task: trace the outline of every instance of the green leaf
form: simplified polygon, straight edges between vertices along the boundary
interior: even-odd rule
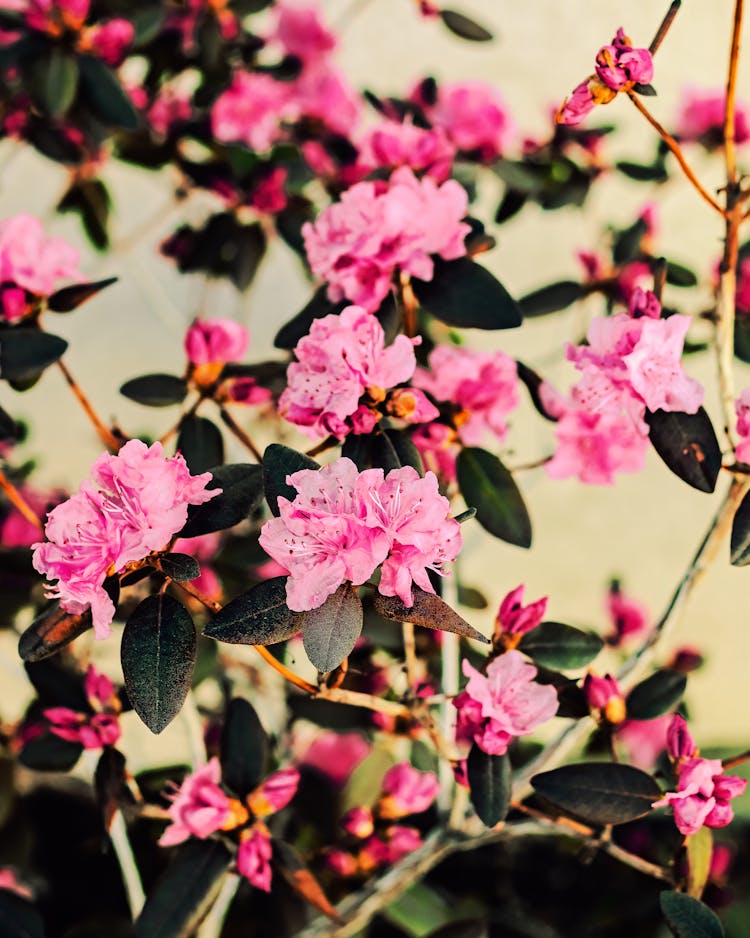
[[[457,586],[457,596],[459,604],[471,609],[482,610],[488,608],[489,603],[485,595],[477,588],[459,583]]]
[[[222,781],[240,798],[244,800],[260,783],[264,775],[267,757],[268,741],[265,731],[252,705],[245,698],[235,697],[230,702],[221,736],[220,755]]]
[[[722,454],[715,432],[706,411],[701,407],[696,414],[662,411],[646,412],[645,418],[649,428],[649,438],[656,451],[671,471],[688,484],[701,491],[709,493],[714,491],[722,463]]]
[[[558,417],[549,412],[545,406],[541,396],[540,389],[545,380],[542,377],[527,365],[519,360],[516,361],[518,378],[526,387],[528,391],[533,405],[539,414],[549,421],[557,422]]]
[[[56,657],[37,662],[25,662],[25,671],[36,692],[40,705],[46,707],[62,706],[80,712],[90,709],[84,689],[84,676],[60,656]]]
[[[466,768],[470,789],[470,799],[481,821],[488,827],[493,827],[505,818],[509,810],[512,787],[512,779],[511,764],[508,755],[489,755],[474,742],[468,756]]]
[[[660,893],[660,906],[672,934],[677,938],[723,938],[724,932],[721,922],[714,912],[700,901],[683,893],[664,891]]]
[[[480,24],[461,13],[450,9],[440,9],[440,17],[447,28],[453,33],[461,38],[471,41],[480,42],[490,41],[494,38],[492,33]]]
[[[644,181],[663,182],[667,180],[669,175],[663,160],[658,160],[652,164],[642,164],[625,160],[616,162],[616,168],[626,176],[636,181]]]
[[[616,233],[613,245],[613,259],[616,264],[621,265],[634,260],[641,256],[641,243],[648,230],[647,222],[642,218],[638,218],[631,226]]]
[[[373,605],[376,612],[385,618],[400,622],[406,621],[427,628],[449,632],[485,643],[490,642],[484,635],[475,629],[438,596],[427,592],[415,585],[412,588],[414,603],[408,608],[398,596],[386,596],[376,593],[373,600]]]
[[[686,288],[695,286],[698,281],[696,274],[688,268],[673,261],[667,261],[666,282],[674,286]]]
[[[226,249],[230,251],[229,256],[223,258],[229,262],[229,278],[238,290],[243,291],[249,287],[255,276],[266,251],[267,241],[262,226],[258,221],[248,225],[242,225],[238,227],[235,238],[227,244]]]
[[[54,654],[93,626],[91,612],[75,615],[64,611],[58,604],[54,605],[41,613],[21,635],[18,647],[19,656],[26,662],[37,662]]]
[[[0,331],[0,377],[8,381],[23,382],[36,378],[50,365],[56,362],[63,355],[69,344],[60,337],[33,328],[15,327]]]
[[[88,237],[96,248],[101,251],[106,250],[109,246],[108,224],[111,206],[110,193],[101,179],[75,179],[56,207],[60,213],[73,212],[78,214]]]
[[[28,89],[34,101],[45,113],[54,118],[59,117],[66,113],[74,101],[78,86],[79,74],[78,63],[75,57],[56,45],[50,45],[47,53],[34,58],[28,67],[27,74]]]
[[[25,743],[18,757],[20,763],[28,768],[38,771],[46,771],[67,772],[75,765],[83,751],[83,746],[79,743],[65,740],[53,733],[45,730],[42,734],[33,738]]]
[[[135,938],[189,938],[214,903],[233,858],[230,852],[220,841],[212,839],[204,840],[190,839],[176,849],[174,858],[149,895],[142,911],[135,924]]]
[[[730,556],[731,564],[735,566],[744,566],[750,563],[750,492],[744,496],[737,510],[733,520],[730,544]]]
[[[456,466],[459,489],[467,504],[477,509],[477,520],[489,533],[509,543],[526,548],[531,547],[532,537],[531,522],[524,502],[511,474],[496,456],[479,447],[464,447],[459,454]]]
[[[303,614],[289,610],[286,601],[286,576],[280,576],[260,583],[227,604],[205,627],[203,634],[218,641],[238,644],[269,645],[285,641],[299,632],[302,626]]]
[[[120,387],[120,393],[132,400],[143,405],[155,407],[163,407],[181,403],[187,394],[188,390],[187,384],[184,378],[164,373],[156,373],[138,377],[128,381]]]
[[[685,842],[688,866],[687,881],[687,894],[696,899],[700,899],[709,877],[713,850],[713,837],[711,829],[703,826],[695,833],[686,837]]]
[[[224,455],[224,448],[223,439],[220,429],[211,421],[200,416],[190,415],[183,418],[181,422],[176,447],[179,452],[183,455],[190,471],[194,475],[204,473],[223,463]]]
[[[158,563],[159,569],[165,574],[173,580],[177,582],[189,581],[198,578],[201,572],[200,564],[192,556],[182,553],[168,553],[160,557]]]
[[[569,625],[547,620],[523,636],[518,646],[519,650],[543,666],[551,668],[574,669],[586,666],[597,656],[603,645],[602,639],[593,632],[580,630]]]
[[[524,316],[530,318],[543,316],[566,308],[587,295],[588,289],[581,284],[574,281],[566,280],[550,284],[524,296],[518,301]]]
[[[138,605],[127,621],[122,637],[121,650],[121,662],[128,696],[140,718],[153,733],[160,734],[180,710],[190,688],[192,675],[196,659],[196,636],[192,620],[186,609],[169,594],[161,593],[148,597]]]
[[[533,776],[530,782],[536,792],[558,807],[588,823],[604,825],[626,823],[650,812],[652,803],[660,798],[662,791],[650,775],[631,766],[613,763],[594,762],[568,765]]]
[[[461,328],[474,328],[486,330],[510,329],[521,325],[522,319],[521,308],[504,287],[488,270],[470,259],[465,257],[450,261],[436,259],[433,278],[430,282],[413,279],[412,284],[415,294],[421,305],[436,318],[449,325]]]
[[[81,56],[79,60],[81,95],[92,115],[106,125],[131,130],[138,129],[139,117],[129,97],[121,85],[115,72],[100,59],[89,56]]]
[[[410,435],[406,430],[388,429],[383,432],[382,436],[388,440],[392,447],[399,462],[400,467],[406,466],[410,466],[416,470],[420,476],[424,476],[424,468],[420,454]]]
[[[118,277],[111,277],[100,281],[78,284],[60,289],[49,296],[47,303],[47,307],[50,311],[58,313],[66,313],[74,310],[104,289],[117,281]]]
[[[633,91],[638,94],[644,96],[656,96],[657,94],[656,90],[653,85],[646,83],[635,83],[633,87]]]
[[[263,471],[260,466],[248,464],[228,464],[210,469],[212,479],[207,485],[207,490],[221,488],[221,493],[202,505],[188,507],[188,521],[180,532],[179,537],[191,537],[223,530],[234,526],[258,510],[264,498],[264,484]]]
[[[309,659],[319,672],[326,673],[332,671],[349,655],[361,633],[363,624],[363,613],[362,604],[356,587],[349,583],[341,585],[320,607],[305,612],[302,627],[303,644]]]
[[[303,469],[319,469],[320,465],[314,460],[307,456],[281,444],[270,444],[266,449],[263,455],[263,470],[265,497],[271,511],[275,516],[279,516],[278,503],[278,497],[282,496],[293,502],[297,494],[297,490],[286,482],[287,476]]]
[[[663,669],[657,671],[632,689],[626,699],[626,711],[628,719],[641,720],[651,720],[669,711],[683,696],[687,683],[687,675],[670,669]]]

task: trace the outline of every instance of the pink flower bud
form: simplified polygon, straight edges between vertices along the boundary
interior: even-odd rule
[[[91,40],[94,51],[108,64],[113,67],[119,65],[125,56],[127,50],[133,40],[135,33],[132,23],[125,19],[116,18],[93,28],[91,32]]]
[[[643,633],[649,628],[650,620],[645,606],[622,592],[618,583],[614,582],[609,591],[607,599],[607,608],[613,627],[613,633],[608,640],[614,645],[618,646],[628,639]]]
[[[270,861],[272,854],[272,847],[270,837],[266,828],[262,825],[256,825],[250,830],[243,831],[240,836],[241,840],[238,850],[236,860],[237,871],[243,876],[254,886],[266,892],[270,892],[272,876]]]
[[[439,790],[439,781],[433,772],[421,772],[405,762],[392,767],[385,775],[382,785],[383,795],[378,808],[381,818],[395,819],[427,810],[435,799]]]
[[[521,636],[537,627],[541,622],[545,614],[548,601],[547,596],[525,606],[523,604],[524,585],[520,585],[505,596],[501,603],[496,619],[496,630],[508,634]]]
[[[608,673],[602,677],[589,672],[584,679],[583,689],[590,707],[601,712],[608,722],[612,724],[621,723],[625,718],[625,702],[616,679]]]
[[[349,834],[358,839],[365,839],[371,836],[374,830],[374,824],[372,812],[369,808],[362,806],[351,808],[342,819],[342,826]]]
[[[184,344],[185,352],[192,365],[200,365],[218,362],[237,362],[243,357],[247,349],[249,338],[246,328],[233,320],[223,319],[206,320],[196,319],[186,333]]]
[[[685,720],[680,714],[675,714],[671,722],[667,731],[667,747],[671,760],[678,762],[681,760],[693,758],[698,751],[692,736],[689,731]]]
[[[292,799],[296,793],[300,777],[297,768],[290,767],[276,772],[269,776],[258,789],[248,796],[247,802],[250,809],[256,817],[263,817],[277,812],[286,806]]]

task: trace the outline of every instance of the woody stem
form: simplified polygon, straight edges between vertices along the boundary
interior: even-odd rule
[[[43,526],[42,522],[25,500],[20,492],[10,481],[0,469],[0,488],[15,508],[33,525],[41,530]]]
[[[92,424],[103,444],[113,453],[117,453],[121,446],[121,442],[103,422],[94,409],[91,403],[80,387],[63,361],[59,358],[57,365],[76,398]]]

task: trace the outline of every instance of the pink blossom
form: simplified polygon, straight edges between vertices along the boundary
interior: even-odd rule
[[[746,464],[750,464],[750,387],[743,389],[738,399],[735,402],[735,409],[737,416],[737,432],[740,438],[739,444],[736,449],[736,457],[738,461]]]
[[[676,713],[671,719],[667,734],[667,747],[671,759],[677,763],[697,756],[698,749],[683,717]]]
[[[248,798],[248,805],[255,817],[264,817],[277,812],[284,808],[292,799],[296,793],[300,778],[297,768],[290,767],[276,772],[269,776]]]
[[[326,62],[305,67],[297,80],[291,84],[291,107],[300,115],[319,120],[335,133],[348,137],[359,121],[362,109],[361,98],[349,82],[345,73],[335,66]]]
[[[160,846],[172,846],[183,842],[193,836],[204,840],[215,832],[222,829],[231,816],[230,800],[220,787],[221,769],[218,758],[214,757],[207,763],[185,778],[172,800],[168,811],[171,821],[159,840]]]
[[[286,206],[288,201],[285,190],[288,174],[287,168],[277,166],[272,168],[270,172],[263,175],[254,186],[250,198],[250,203],[255,210],[262,214],[275,214],[282,211]]]
[[[218,362],[237,362],[243,357],[248,347],[249,337],[247,329],[241,324],[229,319],[220,319],[204,320],[196,318],[186,333],[184,341],[184,349],[190,363],[196,366]]]
[[[379,813],[382,818],[393,819],[423,812],[431,806],[437,796],[440,786],[437,776],[432,772],[421,772],[406,761],[391,767],[383,778],[382,787],[383,795],[379,804]]]
[[[7,514],[0,524],[0,542],[5,547],[29,547],[36,542],[39,536],[39,527],[31,522],[14,507],[10,506]],[[19,490],[25,502],[39,518],[43,518],[51,508],[62,501],[66,496],[62,490],[40,491],[21,484]]]
[[[456,422],[461,440],[468,445],[476,445],[482,442],[486,433],[491,432],[501,441],[505,439],[508,429],[506,421],[508,413],[517,407],[519,402],[517,368],[514,360],[501,351],[487,352],[440,344],[429,355],[429,370],[417,369],[413,383],[439,401],[448,401],[458,406],[461,412]]]
[[[60,280],[83,281],[83,276],[77,268],[79,260],[79,251],[61,238],[46,238],[40,219],[25,213],[0,221],[0,283],[11,283],[33,294],[47,296],[57,289]]]
[[[365,839],[371,836],[374,830],[374,821],[372,812],[368,807],[359,806],[351,809],[347,812],[342,820],[342,825],[345,831],[352,836],[358,839]]]
[[[413,388],[398,388],[389,395],[385,405],[386,413],[411,424],[427,423],[439,417],[439,411],[422,392]]]
[[[617,727],[617,739],[624,747],[630,763],[646,771],[652,770],[656,764],[658,758],[665,750],[667,746],[666,738],[667,728],[671,720],[671,714],[665,714],[654,719],[646,720],[626,720]]]
[[[10,868],[0,868],[0,890],[5,890],[10,891],[25,899],[33,899],[32,891],[25,885],[19,881],[14,871]]]
[[[690,316],[673,315],[666,319],[643,319],[640,337],[633,351],[624,357],[630,385],[649,410],[679,411],[694,414],[702,404],[704,393],[702,386],[684,372],[680,360],[685,339],[690,323]]]
[[[171,84],[167,84],[160,89],[148,111],[147,118],[152,129],[161,136],[166,137],[176,123],[189,120],[192,114],[191,94]]]
[[[535,728],[553,717],[558,709],[557,692],[553,686],[539,684],[533,680],[538,670],[526,661],[520,652],[511,650],[491,661],[487,668],[486,677],[464,660],[462,666],[464,675],[469,678],[466,688],[453,700],[458,712],[456,736],[460,742],[473,742],[490,755],[503,755],[514,738],[531,733]]]
[[[436,474],[441,479],[448,483],[456,480],[456,461],[459,450],[458,436],[455,430],[442,423],[434,422],[417,428],[412,435],[412,440],[419,451],[425,467]]]
[[[628,311],[631,318],[638,318],[645,317],[659,320],[661,312],[661,305],[653,292],[637,286],[633,289],[629,299],[629,307]]]
[[[582,122],[598,103],[604,103],[596,100],[592,85],[594,89],[599,83],[590,79],[586,79],[575,88],[569,97],[565,98],[556,115],[556,122],[565,125],[576,125]]]
[[[328,776],[335,785],[340,786],[344,784],[355,767],[361,763],[371,749],[370,745],[359,733],[353,732],[340,734],[333,731],[316,731],[311,743],[299,757],[299,764],[315,769]]]
[[[696,833],[701,827],[720,828],[728,825],[733,820],[733,810],[729,802],[743,793],[747,785],[747,780],[734,776],[724,775],[721,760],[694,757],[681,761],[677,767],[677,792],[667,792],[663,798],[654,803],[652,807],[672,806],[674,813],[674,820],[679,831],[686,836]]]
[[[507,594],[502,601],[496,619],[496,630],[505,634],[521,636],[537,627],[542,621],[546,612],[548,597],[544,597],[525,606],[523,604],[524,585],[521,585]]]
[[[613,626],[613,632],[609,641],[614,645],[620,645],[629,638],[642,634],[650,627],[650,617],[644,604],[622,592],[619,583],[615,582],[607,593],[607,610]]]
[[[327,867],[337,875],[341,877],[347,878],[355,876],[358,871],[357,859],[349,852],[337,849],[329,849],[325,855],[325,860]]]
[[[282,136],[281,121],[297,119],[297,108],[292,99],[291,83],[280,82],[265,74],[236,71],[229,88],[217,97],[211,109],[211,122],[212,132],[217,141],[229,143],[243,143],[253,150],[266,153]]]
[[[94,709],[105,707],[109,706],[116,697],[114,684],[107,675],[96,670],[93,665],[89,665],[86,674],[84,682],[84,690],[87,698]]]
[[[596,73],[600,80],[614,91],[620,91],[634,83],[647,84],[652,80],[654,71],[651,53],[646,49],[633,47],[630,38],[626,36],[621,26],[610,45],[601,48],[596,57]]]
[[[321,11],[315,3],[301,3],[281,2],[274,5],[275,20],[273,29],[267,40],[280,43],[285,54],[294,56],[306,63],[314,62],[327,57],[337,46],[337,37],[328,29],[323,20]]]
[[[98,749],[115,744],[122,735],[117,716],[111,713],[96,713],[92,715],[81,713],[65,707],[54,707],[43,710],[43,716],[50,722],[50,732],[68,741],[78,743],[86,749]]]
[[[422,836],[416,828],[394,825],[389,830],[387,836],[387,854],[386,863],[395,864],[408,855],[412,853],[422,845]]]
[[[381,167],[394,168],[405,165],[415,171],[425,171],[438,181],[444,181],[449,175],[456,149],[441,128],[426,129],[407,122],[384,120],[366,132],[360,143],[359,163],[364,174]]]
[[[4,285],[0,287],[0,307],[4,321],[10,324],[17,322],[22,318],[30,307],[27,301],[26,290],[10,285]]]
[[[70,30],[77,31],[81,29],[89,13],[90,0],[29,0],[28,6],[26,10],[26,22],[29,27],[36,30],[50,32],[54,35],[58,34],[60,29],[58,21]]]
[[[237,871],[249,881],[251,885],[266,892],[270,892],[272,876],[270,862],[272,855],[272,845],[267,829],[262,825],[255,825],[251,830],[242,832],[236,859]]]
[[[112,67],[118,66],[124,58],[126,53],[134,38],[135,30],[131,22],[121,18],[116,18],[96,26],[89,31],[87,37],[97,55]]]
[[[602,716],[611,724],[619,724],[624,720],[626,711],[624,698],[616,679],[610,674],[599,676],[590,672],[584,677],[583,690],[591,710],[601,711]]]
[[[63,609],[77,615],[90,608],[97,638],[106,638],[116,609],[102,585],[111,572],[120,572],[129,563],[144,558],[152,551],[162,549],[186,523],[188,505],[204,503],[219,494],[219,489],[206,490],[211,474],[191,476],[182,455],[164,458],[161,444],[157,442],[148,447],[139,440],[130,440],[115,457],[105,453],[93,464],[90,479],[83,483],[78,493],[52,510],[45,525],[46,542],[34,544],[33,564],[36,570],[57,583],[48,588],[48,595],[59,597]]]
[[[718,90],[689,86],[684,88],[680,97],[681,106],[676,119],[676,135],[683,141],[693,141],[702,143],[707,149],[714,149],[723,145],[723,131],[726,97],[724,88]],[[734,127],[735,133],[735,144],[740,145],[746,143],[750,138],[750,107],[747,103],[737,101],[735,105]]]
[[[252,406],[267,403],[272,399],[272,391],[259,385],[255,379],[249,376],[231,378],[225,383],[224,387],[230,400],[235,403]]]

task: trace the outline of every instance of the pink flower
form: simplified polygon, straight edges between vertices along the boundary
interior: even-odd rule
[[[338,876],[348,878],[356,875],[358,868],[357,859],[349,852],[337,849],[331,849],[326,852],[325,857],[326,866]]]
[[[282,2],[274,5],[275,22],[273,30],[268,37],[268,41],[275,41],[281,44],[285,54],[294,56],[306,63],[316,62],[327,57],[337,46],[337,37],[325,25],[321,12],[315,3],[298,3]]]
[[[188,505],[202,504],[219,494],[219,489],[206,490],[211,474],[191,476],[182,455],[165,459],[160,442],[148,447],[139,440],[132,440],[124,445],[117,456],[102,454],[92,467],[90,480],[83,483],[78,493],[52,510],[48,516],[45,528],[47,542],[34,544],[33,564],[36,570],[57,583],[48,588],[48,596],[59,597],[62,608],[77,615],[91,608],[97,638],[106,638],[116,609],[102,585],[109,574],[121,572],[128,563],[144,558],[152,551],[162,549],[186,523]]]
[[[425,467],[436,474],[440,479],[446,482],[456,481],[456,461],[459,450],[458,437],[456,431],[442,423],[433,422],[424,426],[418,427],[412,435],[412,439],[420,453]]]
[[[33,294],[47,296],[57,289],[60,280],[83,281],[83,276],[77,268],[79,260],[79,251],[61,238],[46,238],[41,221],[36,217],[23,213],[0,222],[0,283],[11,283]]]
[[[437,776],[432,772],[420,772],[407,762],[403,762],[391,767],[383,778],[382,787],[383,795],[379,803],[378,812],[382,818],[395,819],[425,811],[431,806],[437,796],[440,786]]]
[[[50,32],[54,35],[59,34],[60,22],[69,29],[75,31],[80,30],[89,14],[90,0],[29,0],[28,6],[26,10],[26,22],[29,27],[37,30]]]
[[[386,845],[387,843],[386,863],[395,864],[408,855],[412,853],[422,845],[422,837],[417,829],[395,825],[388,830]]]
[[[585,118],[595,107],[597,103],[603,103],[596,100],[590,79],[586,79],[575,88],[569,97],[565,98],[556,116],[556,122],[565,125],[576,125],[582,122]]]
[[[11,868],[0,868],[0,890],[5,890],[10,891],[25,899],[33,899],[32,891],[25,885],[18,880],[15,873]]]
[[[544,597],[526,606],[522,605],[525,586],[521,585],[505,596],[501,603],[496,619],[496,630],[505,634],[521,636],[537,627],[543,620],[547,607],[548,597]]]
[[[0,542],[5,547],[29,547],[37,541],[39,534],[38,526],[32,523],[14,507],[10,506],[7,514],[0,524]],[[50,509],[64,498],[65,494],[61,491],[41,492],[22,484],[20,491],[24,500],[39,518],[44,517]]]
[[[584,677],[583,690],[591,710],[601,711],[602,716],[611,724],[620,724],[625,718],[626,711],[624,698],[617,681],[612,675],[606,674],[602,677],[590,672]]]
[[[455,346],[439,345],[431,352],[429,358],[429,370],[417,369],[413,383],[439,401],[448,401],[458,406],[461,411],[456,422],[461,440],[468,445],[476,445],[482,442],[486,433],[491,432],[501,441],[505,439],[508,429],[506,421],[508,413],[517,407],[519,402],[517,370],[515,361],[503,352],[483,352]]]
[[[378,321],[361,307],[348,306],[338,315],[329,315],[313,322],[309,334],[300,340],[295,349],[296,362],[291,363],[287,370],[287,386],[279,400],[279,411],[289,421],[296,424],[313,439],[332,434],[341,438],[352,430],[351,418],[358,410],[360,399],[368,388],[386,389],[407,381],[413,374],[416,364],[412,340],[401,334],[386,348],[383,330]]]
[[[667,733],[667,748],[671,759],[677,763],[697,756],[698,749],[683,717],[676,713],[672,718]]]
[[[292,100],[292,91],[290,83],[278,82],[267,74],[236,71],[229,88],[217,97],[211,109],[211,122],[212,132],[217,141],[229,143],[243,143],[253,150],[266,153],[282,136],[281,120],[295,120],[298,111]]]
[[[191,97],[190,93],[171,84],[167,84],[160,89],[149,109],[147,115],[148,121],[151,127],[158,135],[166,137],[174,125],[190,119],[192,112]]]
[[[43,715],[50,723],[50,732],[68,741],[78,743],[86,749],[98,749],[115,744],[122,734],[117,716],[112,713],[96,713],[92,715],[77,712],[65,707],[55,707],[44,709]]]
[[[647,84],[652,80],[654,71],[651,53],[646,49],[633,47],[630,38],[626,36],[621,26],[610,45],[601,48],[596,57],[596,74],[605,85],[615,91],[619,91],[633,83]]]
[[[287,168],[277,166],[272,168],[270,172],[264,175],[255,185],[251,194],[250,201],[253,208],[261,214],[275,214],[282,211],[287,205],[287,198],[285,190],[288,174]]]
[[[747,780],[734,776],[724,775],[721,760],[693,757],[680,762],[677,767],[677,792],[667,792],[662,799],[653,803],[652,807],[672,806],[674,813],[674,820],[679,831],[686,836],[696,833],[701,827],[720,828],[728,825],[733,820],[733,810],[729,802],[743,793],[747,785]]]
[[[103,673],[97,671],[93,665],[89,665],[86,674],[84,682],[84,690],[87,698],[94,709],[108,707],[116,697],[114,684],[108,676]]]
[[[647,318],[643,320],[640,337],[633,351],[622,358],[626,366],[630,385],[634,391],[644,402],[649,410],[679,411],[694,414],[702,404],[704,393],[702,386],[684,372],[680,360],[686,334],[690,325],[690,316],[674,315],[665,320]]]
[[[299,785],[300,775],[296,768],[291,767],[274,772],[247,798],[248,806],[256,818],[276,813],[285,807],[293,799]]]
[[[681,107],[676,119],[676,135],[683,141],[692,141],[699,142],[708,149],[715,149],[723,145],[723,129],[726,97],[724,88],[718,90],[689,86],[684,88],[680,97]],[[734,119],[735,143],[740,145],[750,140],[750,106],[743,102],[736,102]]]
[[[194,836],[200,839],[205,839],[215,832],[222,829],[231,816],[230,800],[220,787],[221,769],[218,758],[214,757],[207,763],[185,778],[175,795],[168,810],[171,822],[158,841],[161,846],[171,846],[181,843]]]
[[[196,318],[186,333],[184,341],[184,349],[190,363],[195,366],[216,363],[237,362],[243,357],[248,347],[249,337],[247,329],[242,325],[232,320],[224,319],[203,320]]]
[[[402,123],[391,120],[385,120],[369,129],[359,144],[360,148],[359,162],[364,175],[379,167],[392,168],[406,166],[415,171],[425,171],[438,181],[443,181],[449,176],[451,166],[456,150],[441,128],[426,129],[410,123]]]
[[[135,30],[131,22],[121,18],[116,18],[96,26],[88,32],[88,38],[96,54],[108,64],[114,67],[119,65],[124,58],[126,53],[134,38]]]
[[[270,892],[272,876],[270,862],[272,855],[272,845],[267,829],[261,824],[254,826],[251,830],[242,832],[236,859],[237,871],[249,881],[251,885],[266,892]]]
[[[371,836],[374,830],[374,821],[372,812],[368,807],[359,806],[351,809],[347,812],[342,820],[342,825],[345,831],[352,836],[358,839],[365,839]]]
[[[737,416],[737,433],[741,439],[736,449],[736,457],[739,462],[750,464],[750,387],[743,389],[738,399],[735,402],[735,409]]]
[[[656,764],[657,760],[667,747],[666,736],[668,724],[671,720],[671,714],[665,714],[654,719],[646,720],[626,720],[617,727],[617,740],[623,744],[630,763],[647,771],[652,770]]]
[[[413,388],[398,388],[389,395],[385,405],[385,410],[387,414],[412,424],[420,424],[429,422],[439,417],[439,411],[422,392]]]
[[[624,594],[616,580],[607,593],[607,610],[613,625],[613,633],[609,640],[614,645],[618,646],[628,639],[646,631],[650,625],[650,617],[644,604]]]
[[[362,109],[361,98],[349,82],[344,72],[326,61],[304,68],[298,79],[291,84],[291,108],[300,116],[317,119],[333,132],[348,137],[359,121]]]
[[[460,742],[473,742],[490,755],[503,755],[514,738],[531,733],[535,728],[553,717],[558,709],[557,691],[550,685],[540,685],[533,680],[538,670],[526,661],[520,652],[511,650],[491,661],[484,676],[465,660],[462,665],[463,673],[469,680],[464,690],[453,700],[458,712],[456,736]]]
[[[310,744],[299,758],[300,765],[313,768],[329,776],[334,784],[339,786],[343,785],[356,766],[360,764],[370,750],[370,745],[359,733],[353,732],[341,734],[331,731],[318,731]]]
[[[637,285],[633,290],[629,298],[629,315],[633,318],[638,318],[645,317],[660,320],[661,309],[661,305],[653,292],[645,290]]]

